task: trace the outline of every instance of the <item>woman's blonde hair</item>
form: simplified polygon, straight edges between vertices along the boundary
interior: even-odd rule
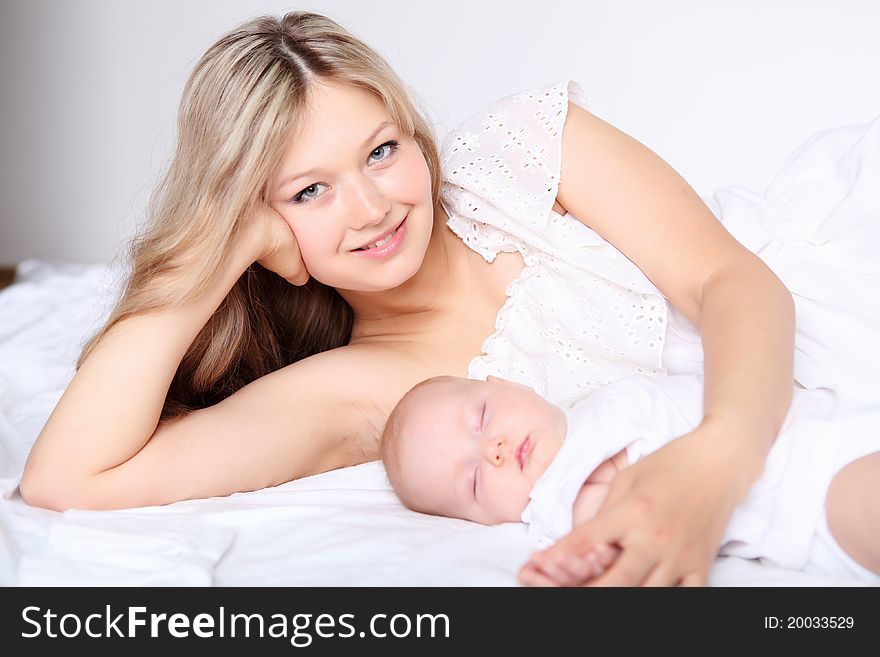
[[[410,101],[407,89],[381,55],[326,16],[306,12],[291,12],[281,18],[263,17],[250,20],[215,43],[198,62],[184,89],[178,116],[178,142],[170,166],[151,197],[145,229],[131,241],[128,257],[130,271],[119,300],[102,329],[86,343],[77,363],[77,370],[108,330],[123,319],[195,298],[212,283],[242,232],[242,225],[260,204],[269,202],[270,181],[281,161],[289,136],[306,111],[308,90],[318,81],[337,81],[369,90],[377,95],[401,130],[415,139],[424,154],[431,176],[434,207],[439,200],[440,172],[436,143],[430,125]],[[312,279],[302,287],[294,286],[255,262],[247,269],[189,347],[173,378],[159,420],[166,420],[218,402],[256,378],[301,359],[349,343],[354,318],[353,311],[336,290]]]

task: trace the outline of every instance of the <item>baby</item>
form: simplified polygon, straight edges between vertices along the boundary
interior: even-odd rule
[[[490,524],[524,521],[538,546],[545,548],[597,513],[616,474],[638,459],[697,427],[702,419],[702,377],[679,375],[675,376],[632,376],[603,387],[566,410],[554,405],[526,386],[491,376],[484,381],[443,376],[429,379],[413,387],[391,412],[382,437],[381,455],[390,481],[403,503],[413,510]],[[797,389],[788,415],[762,475],[731,518],[719,553],[766,560],[778,566],[823,574],[880,581],[880,576],[857,562],[838,545],[829,532],[824,511],[825,494],[834,474],[848,462],[880,449],[877,429],[880,412],[870,418],[833,415],[834,398],[825,392]],[[600,544],[588,556],[594,578],[617,557],[617,548]]]

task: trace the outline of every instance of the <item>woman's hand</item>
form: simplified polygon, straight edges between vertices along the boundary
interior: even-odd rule
[[[293,285],[302,286],[309,280],[309,274],[304,263],[295,237],[288,224],[281,215],[268,205],[261,205],[254,215],[246,219],[246,231],[254,256],[254,261],[284,278]]]
[[[536,553],[520,572],[520,581],[525,585],[656,586],[704,586],[731,513],[753,481],[753,471],[746,457],[736,450],[737,436],[718,432],[702,426],[677,439],[619,473],[611,483],[608,496],[596,517],[577,527],[549,549]],[[619,549],[615,560],[597,576],[586,557],[602,545],[610,545]]]

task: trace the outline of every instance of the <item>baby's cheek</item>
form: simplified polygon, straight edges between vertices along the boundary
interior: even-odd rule
[[[517,522],[521,520],[522,514],[530,500],[530,494],[532,487],[527,481],[522,480],[516,483],[516,488],[513,494],[508,495],[510,521]]]
[[[531,487],[530,483],[523,477],[521,472],[503,472],[507,468],[501,468],[489,473],[483,479],[484,484],[481,493],[477,495],[478,503],[499,522],[519,522],[523,511],[528,504]]]

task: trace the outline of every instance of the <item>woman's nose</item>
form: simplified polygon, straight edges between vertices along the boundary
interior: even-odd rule
[[[501,466],[510,455],[507,450],[506,441],[502,438],[491,438],[486,441],[484,448],[484,458],[490,463],[495,466]]]
[[[371,180],[363,176],[353,187],[353,193],[351,213],[353,229],[359,230],[367,226],[380,224],[391,211],[391,202]]]

